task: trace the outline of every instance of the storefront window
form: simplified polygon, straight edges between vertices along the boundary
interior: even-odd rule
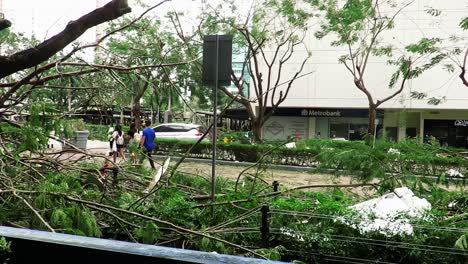
[[[342,138],[348,140],[364,140],[367,133],[368,126],[367,124],[368,120],[364,118],[356,118],[352,119],[330,119],[329,132],[330,130],[329,137],[332,138]]]
[[[367,124],[350,124],[349,137],[350,140],[364,140],[367,132]]]
[[[349,123],[331,123],[330,126],[330,138],[340,138],[349,139],[348,134]]]
[[[424,120],[424,142],[429,142],[431,138],[436,138],[442,146],[448,146],[461,147],[468,148],[468,127],[463,120]]]
[[[386,139],[391,140],[389,141],[394,141],[396,142],[398,138],[398,128],[396,127],[386,127],[385,130],[385,135]]]

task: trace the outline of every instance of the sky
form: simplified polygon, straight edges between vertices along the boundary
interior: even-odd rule
[[[28,36],[35,35],[38,39],[42,40],[55,34],[61,31],[69,21],[77,18],[84,14],[93,10],[96,6],[96,0],[83,0],[77,1],[65,0],[42,0],[38,1],[30,0],[3,0],[3,12],[6,18],[12,22],[12,31],[19,33],[23,33]],[[93,36],[93,33],[88,32],[87,37]]]
[[[23,33],[27,36],[34,36],[40,40],[46,39],[63,30],[66,25],[70,20],[74,20],[95,9],[97,5],[98,0],[4,0],[0,0],[3,4],[1,10],[4,14],[6,19],[9,19],[13,24],[11,29],[15,32],[19,33]],[[163,14],[173,8],[177,10],[184,9],[190,11],[197,10],[201,5],[202,0],[174,0],[164,4],[159,8],[155,9],[154,14]],[[84,36],[79,39],[83,42],[89,42],[94,40],[96,31],[93,29],[87,31]],[[143,9],[138,7],[135,0],[129,1],[134,16],[141,13]],[[146,0],[145,2],[151,6],[161,1]],[[111,0],[99,0],[102,6]]]

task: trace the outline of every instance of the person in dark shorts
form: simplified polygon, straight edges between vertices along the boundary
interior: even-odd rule
[[[146,119],[145,124],[145,129],[143,130],[143,134],[141,139],[140,142],[140,146],[142,147],[144,156],[143,155],[140,159],[140,163],[142,163],[145,156],[146,157],[147,157],[150,163],[151,168],[155,170],[155,166],[153,161],[151,157],[151,153],[153,152],[155,145],[154,146],[155,135],[155,131],[150,127],[151,125],[151,121]]]
[[[116,149],[113,145],[113,160],[115,164],[117,158],[117,154],[119,154],[122,158],[125,163],[126,161],[125,152],[125,146],[124,133],[119,125],[118,124],[115,128],[113,135],[114,144],[116,145]]]

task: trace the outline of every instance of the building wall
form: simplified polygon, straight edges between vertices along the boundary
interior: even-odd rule
[[[424,132],[426,128],[424,126],[425,121],[430,120],[447,120],[452,122],[468,120],[468,110],[448,110],[432,109],[416,110],[410,111],[403,109],[386,110],[384,116],[384,129],[397,129],[397,139],[401,140],[412,135],[407,134],[411,129],[420,137],[422,141],[425,136]]]
[[[338,63],[340,57],[348,52],[346,47],[334,47],[329,44],[336,39],[331,35],[319,40],[314,37],[314,33],[319,29],[319,22],[315,20],[310,23],[310,27],[305,38],[306,48],[299,47],[288,63],[284,65],[284,71],[280,72],[283,80],[290,79],[299,67],[302,61],[310,50],[312,55],[302,72],[305,76],[295,80],[286,100],[281,104],[280,108],[306,108],[363,109],[368,108],[368,101],[365,95],[354,86],[353,78],[343,64]],[[427,71],[417,78],[408,81],[403,92],[391,100],[379,107],[384,110],[384,114],[380,121],[384,131],[390,133],[395,140],[401,140],[409,136],[418,136],[423,140],[425,128],[425,120],[468,120],[468,90],[458,77],[460,73],[458,67],[453,74],[444,69],[443,65],[451,62],[448,60]],[[384,43],[392,44],[402,50],[408,45],[415,43],[425,37],[430,38],[440,38],[444,40],[444,45],[465,48],[468,40],[468,31],[463,31],[458,24],[468,13],[468,7],[465,1],[448,1],[416,0],[396,17],[395,28],[385,33],[380,41]],[[382,99],[393,93],[397,88],[389,89],[389,82],[392,75],[397,69],[387,63],[387,58],[370,57],[365,78],[367,87],[374,96],[374,100]],[[299,119],[308,123],[309,137],[315,137],[319,134],[323,138],[332,136],[331,125],[335,122],[342,122],[357,125],[368,121],[363,117],[359,120],[348,117],[342,119],[317,117],[313,121],[309,118]],[[426,100],[411,99],[410,94],[415,91],[427,93],[428,97],[445,98],[440,105],[429,105]],[[442,11],[441,16],[430,16],[427,11],[430,7]],[[457,36],[460,41],[453,43],[447,40],[453,36]],[[420,60],[417,67],[428,61]],[[283,123],[289,122],[289,118],[283,119]],[[397,51],[395,57],[403,55]],[[398,0],[396,2],[403,4],[404,0]],[[350,134],[354,129],[349,125]]]
[[[292,117],[276,116],[272,116],[266,123],[263,128],[264,137],[269,140],[285,140],[296,135],[296,131],[300,139],[306,138],[310,138],[309,131],[309,122],[308,117]]]
[[[339,57],[347,53],[346,47],[334,47],[329,44],[336,38],[330,36],[320,40],[316,39],[312,34],[319,29],[317,21],[311,21],[311,26],[305,39],[307,48],[311,51],[312,55],[305,67],[303,74],[312,73],[294,82],[287,98],[281,107],[328,107],[361,108],[368,107],[368,102],[365,95],[354,86],[353,79],[343,64],[338,63]],[[468,12],[466,1],[446,1],[416,0],[413,4],[406,8],[397,16],[395,28],[387,32],[382,38],[381,42],[393,44],[400,49],[425,37],[437,37],[446,39],[453,35],[461,38],[460,47],[464,47],[468,38],[468,31],[462,31],[458,24]],[[384,109],[467,109],[468,91],[457,76],[460,72],[448,73],[442,66],[446,61],[439,66],[428,71],[418,78],[409,81],[403,93],[380,107]],[[370,57],[365,79],[369,90],[375,95],[375,99],[381,99],[393,93],[394,89],[388,89],[389,81],[396,68],[387,64],[386,58]],[[285,66],[281,75],[283,80],[287,80],[295,73],[307,52],[305,48],[298,47],[297,51]],[[427,92],[430,97],[445,97],[446,99],[443,103],[436,106],[429,106],[426,100],[417,100],[410,98],[411,91]],[[425,11],[430,7],[440,9],[443,13],[435,18]],[[396,56],[400,56],[397,51]],[[425,62],[420,60],[420,64]]]
[[[368,121],[366,109],[319,109],[297,108],[283,108],[276,111],[277,116],[272,116],[266,123],[263,128],[264,136],[266,140],[284,140],[289,137],[298,135],[301,138],[342,138],[351,140],[354,139],[362,139],[367,130],[367,125]],[[379,123],[382,124],[383,114],[379,112],[378,117]]]

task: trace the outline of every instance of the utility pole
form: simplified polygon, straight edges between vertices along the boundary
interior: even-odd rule
[[[223,85],[230,85],[231,81],[230,73],[232,72],[232,36],[228,35],[208,35],[204,37],[203,54],[203,74],[202,72],[203,83],[213,87],[213,101],[212,148],[212,165],[211,188],[211,202],[215,202],[216,170],[216,163],[217,113],[218,109],[217,108],[218,101],[217,94],[218,86]],[[214,218],[214,207],[211,205],[211,210],[212,218]]]

